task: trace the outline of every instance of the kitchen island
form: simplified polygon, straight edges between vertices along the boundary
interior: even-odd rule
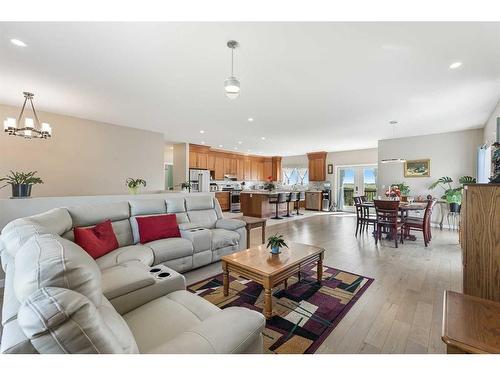
[[[241,212],[246,216],[265,218],[269,218],[275,216],[276,212],[276,204],[269,203],[270,197],[276,196],[279,193],[289,193],[292,191],[283,191],[285,190],[273,191],[250,190],[248,191],[245,190],[240,193]],[[287,209],[287,204],[286,202],[279,205],[279,212],[280,216],[286,215]],[[291,201],[290,206],[290,213],[293,209],[294,205]]]

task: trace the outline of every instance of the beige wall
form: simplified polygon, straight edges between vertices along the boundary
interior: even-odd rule
[[[395,183],[405,182],[409,185],[411,190],[410,195],[414,196],[430,194],[434,196],[442,196],[442,190],[429,191],[428,186],[440,177],[449,176],[456,182],[460,176],[467,175],[476,177],[477,161],[477,149],[482,144],[483,129],[470,130],[412,137],[382,140],[378,141],[378,155],[379,161],[386,158],[403,158],[407,160],[430,159],[430,177],[404,178],[404,163],[392,163],[384,164],[379,162],[378,177],[378,185],[379,191]]]
[[[500,100],[498,104],[490,116],[486,124],[485,125],[483,133],[483,142],[489,145],[490,145],[495,142],[498,136],[497,133],[497,118],[500,117]]]
[[[5,133],[0,133],[0,176],[6,175],[10,169],[17,171],[37,170],[45,183],[33,187],[32,196],[57,196],[119,194],[128,193],[125,183],[126,177],[143,178],[148,182],[147,191],[156,191],[164,189],[164,154],[165,142],[162,134],[51,113],[39,112],[40,120],[52,124],[53,136],[50,140],[26,140],[20,137],[9,136]],[[18,117],[19,107],[0,105],[0,119],[7,117]],[[0,190],[0,198],[10,197],[11,192],[9,186]]]
[[[188,163],[189,157],[189,143],[179,143],[173,145],[173,178],[174,190],[181,190],[180,184],[189,180],[189,167]]]

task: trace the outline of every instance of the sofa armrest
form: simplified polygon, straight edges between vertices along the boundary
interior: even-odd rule
[[[159,265],[150,267],[140,262],[128,262],[121,265],[121,274],[115,278],[118,280],[122,278],[130,279],[134,276],[134,287],[128,286],[123,286],[116,291],[111,290],[111,286],[119,284],[117,280],[110,280],[111,273],[105,276],[105,272],[110,269],[103,270],[103,293],[109,300],[118,313],[122,315],[151,301],[178,290],[185,290],[186,285],[184,276],[173,270],[163,265]],[[151,274],[150,269],[160,269],[156,272]],[[159,275],[168,273],[169,275],[164,278]]]
[[[261,334],[265,326],[265,319],[263,315],[255,311],[249,309],[238,307],[229,307],[216,314],[211,316],[189,330],[168,341],[164,344],[154,349],[151,353],[188,353],[192,354],[215,353],[219,354],[240,353],[262,353],[262,338]],[[231,322],[231,329],[227,329],[228,322]]]
[[[118,265],[102,270],[102,281],[103,293],[109,300],[129,293],[142,288],[146,287],[155,283],[155,280],[152,274],[146,270],[135,266]]]
[[[220,219],[216,221],[216,228],[221,229],[232,230],[234,231],[241,228],[246,226],[246,224],[244,221],[236,219]]]

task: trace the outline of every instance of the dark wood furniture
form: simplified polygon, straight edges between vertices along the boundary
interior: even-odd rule
[[[304,214],[300,213],[300,208],[302,204],[305,204],[305,191],[301,191],[297,193],[295,204],[296,213],[294,214],[298,216],[302,215]]]
[[[431,217],[433,209],[438,199],[432,199],[427,202],[423,218],[413,217],[405,217],[404,228],[405,238],[411,234],[411,230],[421,231],[423,234],[424,244],[426,248],[432,237],[431,232]]]
[[[394,239],[396,249],[398,246],[398,232],[400,232],[401,243],[404,243],[404,234],[403,230],[404,224],[404,216],[399,217],[399,201],[385,200],[374,200],[374,204],[376,212],[376,218],[377,222],[376,225],[377,229],[375,237],[376,245],[381,238],[383,227]]]
[[[230,209],[230,195],[229,191],[224,191],[226,192],[215,192],[215,197],[219,202],[222,211],[229,211]]]
[[[280,220],[284,218],[279,215],[279,206],[284,203],[286,203],[287,193],[280,192],[269,197],[269,203],[275,205],[275,216],[271,218],[273,219]]]
[[[290,192],[286,198],[287,208],[287,215],[286,213],[285,217],[292,217],[292,215],[290,212],[290,206],[291,202],[293,205],[297,199],[297,192]],[[293,207],[292,208],[293,210]]]
[[[266,239],[265,240],[266,222],[267,220],[264,218],[258,218],[246,216],[236,218],[243,221],[246,223],[247,241],[247,248],[250,248],[250,232],[252,229],[261,227],[262,229],[262,244],[264,244]]]
[[[450,291],[445,291],[444,296],[442,335],[442,340],[447,344],[447,353],[451,354],[476,353],[500,353],[500,302],[493,301]]]
[[[358,196],[354,197],[354,201],[357,218],[357,221],[355,235],[356,237],[359,229],[359,233],[371,225],[375,226],[374,227],[374,233],[376,228],[376,221],[377,223],[376,217],[370,216],[370,209],[373,205],[368,206],[362,204],[367,202],[366,196]]]
[[[321,284],[323,272],[323,268],[324,248],[298,243],[288,243],[289,248],[282,248],[280,254],[271,254],[269,249],[262,245],[228,255],[222,257],[223,281],[223,292],[226,297],[229,293],[229,273],[234,272],[244,277],[252,280],[260,284],[264,287],[264,315],[268,320],[273,316],[272,305],[272,288],[282,283],[286,284],[286,280],[290,277],[300,272],[301,268],[307,265],[317,263],[317,282]]]
[[[492,300],[500,301],[500,184],[471,184],[464,187],[462,200],[460,232],[460,242],[462,249],[463,279],[463,293]]]

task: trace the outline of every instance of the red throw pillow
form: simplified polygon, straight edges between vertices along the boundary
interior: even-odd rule
[[[139,231],[140,243],[142,244],[160,239],[177,237],[181,237],[175,214],[167,214],[163,215],[136,217]]]
[[[118,248],[119,246],[117,239],[112,227],[111,221],[107,220],[93,227],[74,227],[74,242],[80,246],[95,259],[96,259]]]

